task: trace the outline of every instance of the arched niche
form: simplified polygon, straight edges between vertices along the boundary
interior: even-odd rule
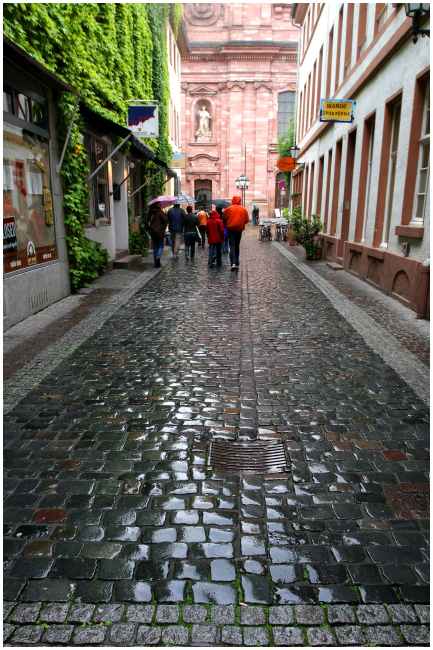
[[[192,104],[191,117],[192,126],[191,132],[193,133],[195,141],[200,141],[201,139],[205,140],[212,141],[212,135],[214,128],[214,124],[215,112],[213,104],[208,98],[201,97],[196,99]],[[199,128],[200,119],[199,116],[199,111],[204,107],[210,116],[209,130],[211,135],[209,136],[196,135]]]

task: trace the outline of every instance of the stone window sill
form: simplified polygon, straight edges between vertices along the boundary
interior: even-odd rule
[[[403,225],[395,226],[395,233],[397,236],[412,237],[410,238],[422,239],[424,235],[424,226]]]

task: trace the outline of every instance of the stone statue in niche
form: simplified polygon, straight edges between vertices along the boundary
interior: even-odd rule
[[[209,128],[210,124],[211,116],[207,110],[206,111],[206,106],[202,106],[200,110],[197,113],[199,124],[198,130],[195,133],[196,138],[202,137],[206,138],[210,141],[212,137],[212,133]]]

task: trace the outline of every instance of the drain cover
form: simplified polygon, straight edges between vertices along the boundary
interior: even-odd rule
[[[412,492],[410,493],[404,493],[403,498],[409,509],[413,510],[417,509],[422,510],[429,510],[430,502],[430,497],[428,492]]]
[[[231,473],[244,473],[271,474],[284,472],[289,469],[289,464],[284,444],[279,441],[257,441],[249,443],[232,442],[225,440],[216,440],[211,443],[211,451],[209,464],[214,470]]]

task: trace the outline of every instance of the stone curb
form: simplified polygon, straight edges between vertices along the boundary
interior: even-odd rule
[[[272,242],[274,246],[326,296],[337,310],[363,338],[367,344],[371,348],[411,386],[414,391],[428,404],[430,403],[429,382],[429,369],[407,350],[391,335],[387,332],[370,317],[328,282],[305,264],[300,261],[280,244],[276,242]]]
[[[172,253],[163,258],[161,268],[152,268],[145,271],[135,280],[129,284],[120,292],[102,304],[78,324],[72,328],[51,345],[38,354],[27,364],[21,368],[3,383],[4,414],[8,413],[36,386],[41,382],[48,373],[54,370],[56,366],[74,351],[74,349],[90,337],[124,304],[140,289],[165,268],[172,258]]]
[[[27,605],[4,603],[4,644],[9,646],[20,645],[48,646],[70,644],[83,646],[92,645],[122,646],[145,645],[216,646],[321,646],[357,646],[369,643],[388,646],[429,646],[429,606],[394,605],[385,607],[381,605],[360,605],[356,607],[345,605],[311,606],[306,605],[263,607],[259,606],[147,605],[69,605],[62,603],[50,603],[41,611],[43,603]],[[76,625],[77,619],[85,614],[82,625]],[[15,624],[24,619],[28,625]]]

